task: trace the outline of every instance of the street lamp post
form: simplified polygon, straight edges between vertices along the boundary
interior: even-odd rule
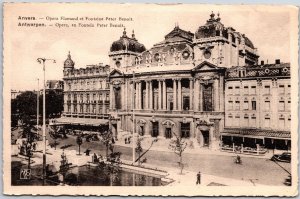
[[[42,176],[43,180],[43,185],[45,185],[46,167],[46,120],[45,122],[46,116],[46,111],[45,96],[46,92],[45,91],[46,87],[45,80],[45,63],[47,60],[52,61],[55,63],[55,60],[54,59],[38,58],[37,61],[38,62],[41,64],[43,64],[43,84],[44,82],[43,89],[43,130],[43,141],[44,145],[43,150],[43,172]]]

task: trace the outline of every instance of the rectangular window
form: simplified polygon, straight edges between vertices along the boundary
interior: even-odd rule
[[[203,99],[203,111],[213,111],[212,93],[212,85],[203,85],[203,95],[202,93]]]
[[[285,109],[285,102],[283,101],[279,101],[279,111],[284,111]]]
[[[250,93],[252,95],[256,94],[256,86],[251,86]]]
[[[244,116],[244,122],[243,123],[245,127],[248,127],[249,125],[249,117],[248,116]]]
[[[150,136],[155,137],[157,137],[159,133],[158,129],[159,131],[158,122],[152,122],[152,135]]]
[[[190,123],[181,123],[181,138],[189,138],[190,136]]]
[[[240,101],[235,101],[235,110],[240,110]]]
[[[106,97],[106,101],[109,101],[109,94],[107,92]]]
[[[244,86],[244,94],[247,95],[249,94],[249,87],[248,86]]]
[[[291,102],[292,101],[288,100],[287,109],[287,111],[290,111],[291,109]]]
[[[99,100],[102,101],[102,94],[99,94]]]
[[[248,110],[249,109],[249,105],[248,101],[244,101],[244,108],[243,106],[244,110]]]
[[[99,114],[104,114],[102,113],[103,109],[103,106],[101,104],[99,107]]]
[[[288,85],[287,88],[287,94],[290,94],[291,86],[292,85]]]
[[[233,87],[231,86],[228,87],[228,92],[229,94],[233,94]]]
[[[83,113],[83,105],[80,105],[80,113]]]
[[[279,92],[280,94],[284,94],[285,90],[284,85],[279,85]]]
[[[102,89],[102,81],[100,81],[99,84],[99,88]]]
[[[249,127],[256,127],[256,117],[254,116],[253,115],[250,119]]]
[[[270,101],[265,101],[265,111],[270,111]]]
[[[90,106],[88,104],[86,107],[86,112],[89,113],[90,111]]]
[[[240,116],[238,115],[236,115],[234,121],[233,120],[232,126],[239,126],[240,120]]]
[[[270,128],[270,118],[265,118],[264,124],[265,128]]]
[[[285,119],[283,118],[279,118],[278,128],[280,129],[284,129],[285,127]]]
[[[270,94],[270,86],[269,85],[265,85],[264,90],[264,94]]]
[[[106,89],[109,89],[110,85],[108,81],[106,84]]]
[[[292,119],[288,118],[287,123],[287,129],[290,129],[291,127],[291,120]]]
[[[68,105],[68,112],[71,112],[71,105]]]
[[[252,110],[256,110],[256,101],[253,101],[251,102],[252,106]]]
[[[183,99],[183,110],[189,110],[190,108],[190,103],[189,96],[184,96]]]
[[[235,86],[235,94],[240,94],[240,87],[239,86]]]
[[[233,117],[234,116],[230,115],[228,117],[227,126],[231,126],[232,125]]]
[[[77,105],[74,105],[74,113],[77,113]]]
[[[228,110],[233,110],[233,101],[229,101],[228,105],[229,103],[228,107]]]

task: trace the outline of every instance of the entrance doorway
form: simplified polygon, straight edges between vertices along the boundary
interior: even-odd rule
[[[172,138],[172,135],[171,128],[166,128],[165,131],[165,137],[168,139]]]
[[[209,131],[201,131],[203,136],[203,147],[209,147],[210,142],[209,135]]]
[[[152,122],[152,137],[157,137],[159,134],[159,126],[158,122]]]

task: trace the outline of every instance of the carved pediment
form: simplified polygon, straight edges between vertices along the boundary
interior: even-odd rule
[[[112,77],[119,77],[123,76],[123,73],[120,71],[116,69],[115,69],[112,71],[111,72],[109,76]]]
[[[170,128],[176,125],[175,124],[173,121],[169,120],[166,120],[162,122],[162,125],[167,126],[165,127]]]
[[[213,70],[217,70],[221,69],[221,68],[209,62],[205,61],[203,61],[203,62],[197,65],[193,70],[194,71],[202,71]]]

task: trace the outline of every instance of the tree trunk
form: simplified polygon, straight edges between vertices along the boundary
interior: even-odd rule
[[[182,157],[180,153],[180,174],[182,174],[183,168],[182,161]]]
[[[31,159],[29,155],[28,160],[28,169],[30,169],[30,161]]]
[[[79,146],[79,156],[80,154],[80,144]]]
[[[56,138],[54,143],[55,147],[55,151],[56,149]]]

